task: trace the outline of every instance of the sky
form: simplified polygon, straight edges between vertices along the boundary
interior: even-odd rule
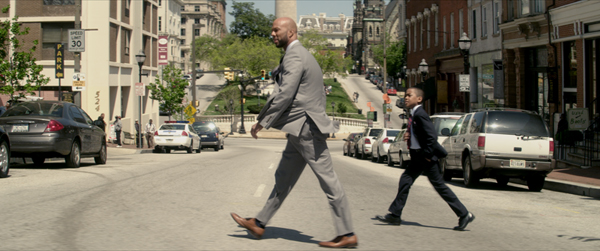
[[[353,4],[356,0],[297,0],[297,16],[314,14],[325,13],[327,17],[336,17],[340,14],[343,14],[347,16],[353,16]],[[260,0],[254,1],[238,0],[235,2],[254,2],[254,8],[266,15],[271,14],[275,15],[275,0]],[[228,13],[232,11],[233,0],[226,0],[227,5],[226,8],[227,14],[226,18],[227,28],[229,29],[231,22],[235,19]]]

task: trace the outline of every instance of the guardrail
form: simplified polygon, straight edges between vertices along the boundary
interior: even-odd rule
[[[236,122],[240,122],[241,121],[239,113],[235,115],[204,115],[198,117],[198,121],[211,121],[217,123],[232,123],[232,120]],[[353,126],[364,127],[368,126],[367,120],[349,118],[339,117],[334,117],[333,120],[339,122],[341,126]],[[249,122],[253,123],[257,121],[256,120],[257,115],[253,114],[249,115],[244,115],[244,123]]]

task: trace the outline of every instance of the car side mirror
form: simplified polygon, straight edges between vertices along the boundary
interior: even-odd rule
[[[450,130],[447,128],[443,128],[441,132],[442,135],[445,136],[450,136]]]
[[[344,138],[343,141],[347,141],[348,140]]]
[[[402,119],[406,119],[406,115],[403,113],[401,114],[399,114],[399,118]]]

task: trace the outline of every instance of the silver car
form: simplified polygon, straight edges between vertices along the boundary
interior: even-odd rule
[[[406,131],[406,129],[402,129],[400,132],[392,142],[389,147],[387,157],[388,155],[387,162],[388,166],[394,166],[395,163],[399,163],[399,167],[406,167],[410,160],[410,156],[408,147],[407,143],[404,139],[404,134]]]
[[[372,147],[373,148],[372,161],[379,163],[383,163],[387,156],[388,149],[391,143],[394,139],[399,134],[401,130],[397,129],[386,129],[384,128],[374,140]]]

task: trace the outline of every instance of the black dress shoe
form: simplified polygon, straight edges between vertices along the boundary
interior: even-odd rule
[[[394,225],[401,225],[401,218],[393,215],[390,213],[391,214],[387,214],[384,216],[377,215],[376,218],[378,220],[382,222],[383,222]]]
[[[473,221],[475,218],[474,213],[473,215],[470,211],[466,216],[462,217],[459,218],[459,225],[453,228],[456,230],[463,231],[469,223]]]

